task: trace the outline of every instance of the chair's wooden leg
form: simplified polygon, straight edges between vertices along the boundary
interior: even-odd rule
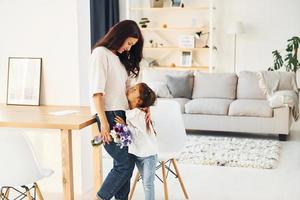
[[[28,200],[32,200],[32,197],[29,190],[26,190],[26,195],[28,199]]]
[[[165,161],[162,161],[162,172],[163,180],[164,190],[164,194],[165,200],[168,200],[168,192],[167,183],[166,174]]]
[[[9,195],[10,188],[8,187],[4,195],[4,198],[7,199],[8,199]]]
[[[135,192],[136,185],[139,179],[140,175],[139,170],[136,174],[135,179],[133,185],[129,194],[129,200],[131,200],[133,196],[134,190]]]
[[[1,200],[4,199],[5,195],[3,191],[6,187],[1,187],[0,190],[0,198]],[[8,189],[8,188],[7,187],[7,189]]]
[[[175,159],[171,159],[171,161],[173,165],[178,178],[180,184],[185,197],[187,199],[189,198],[183,182],[181,176],[177,167],[177,165]]]
[[[44,200],[43,196],[37,183],[34,183],[35,189],[36,187],[37,196],[39,200]]]

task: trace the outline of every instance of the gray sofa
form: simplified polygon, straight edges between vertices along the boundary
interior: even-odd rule
[[[278,135],[280,140],[286,140],[292,121],[291,112],[289,107],[271,108],[266,97],[259,86],[257,73],[246,71],[240,73],[238,77],[235,73],[206,73],[194,71],[184,71],[150,68],[144,68],[142,71],[142,81],[147,83],[156,93],[160,100],[167,99],[172,99],[178,102],[181,106],[185,128],[189,130],[202,130],[215,131],[240,132],[262,134],[274,134]],[[285,79],[285,84],[280,84],[278,90],[291,90],[291,83],[294,79],[294,73],[287,73]]]

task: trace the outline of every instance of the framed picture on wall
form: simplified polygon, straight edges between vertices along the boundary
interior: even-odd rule
[[[36,105],[36,106],[40,105],[40,92],[41,78],[42,58],[35,58],[13,57],[9,57],[8,62],[8,68],[7,91],[7,95],[6,104],[11,105]]]
[[[180,65],[183,66],[188,67],[192,66],[192,52],[190,51],[183,51],[181,52],[180,61]]]

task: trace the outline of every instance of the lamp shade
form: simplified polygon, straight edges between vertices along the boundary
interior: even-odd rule
[[[244,29],[243,24],[239,21],[235,21],[237,22],[233,22],[229,27],[228,26],[227,33],[232,34],[239,34],[244,33]]]

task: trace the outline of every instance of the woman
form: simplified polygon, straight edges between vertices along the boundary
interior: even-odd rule
[[[113,142],[110,135],[110,131],[115,124],[114,120],[117,115],[126,120],[125,114],[125,110],[129,109],[126,94],[126,89],[131,78],[138,77],[140,69],[139,64],[142,58],[143,38],[140,30],[136,22],[129,20],[124,20],[113,26],[105,36],[97,42],[92,52],[90,60],[90,96],[92,97],[91,108],[92,114],[96,114],[96,117],[100,133],[106,150],[113,159],[113,167],[105,179],[100,189],[97,194],[97,198],[105,200],[110,199],[115,195],[115,199],[127,200],[130,189],[130,180],[134,167],[134,156],[128,153],[128,147],[121,148]]]

